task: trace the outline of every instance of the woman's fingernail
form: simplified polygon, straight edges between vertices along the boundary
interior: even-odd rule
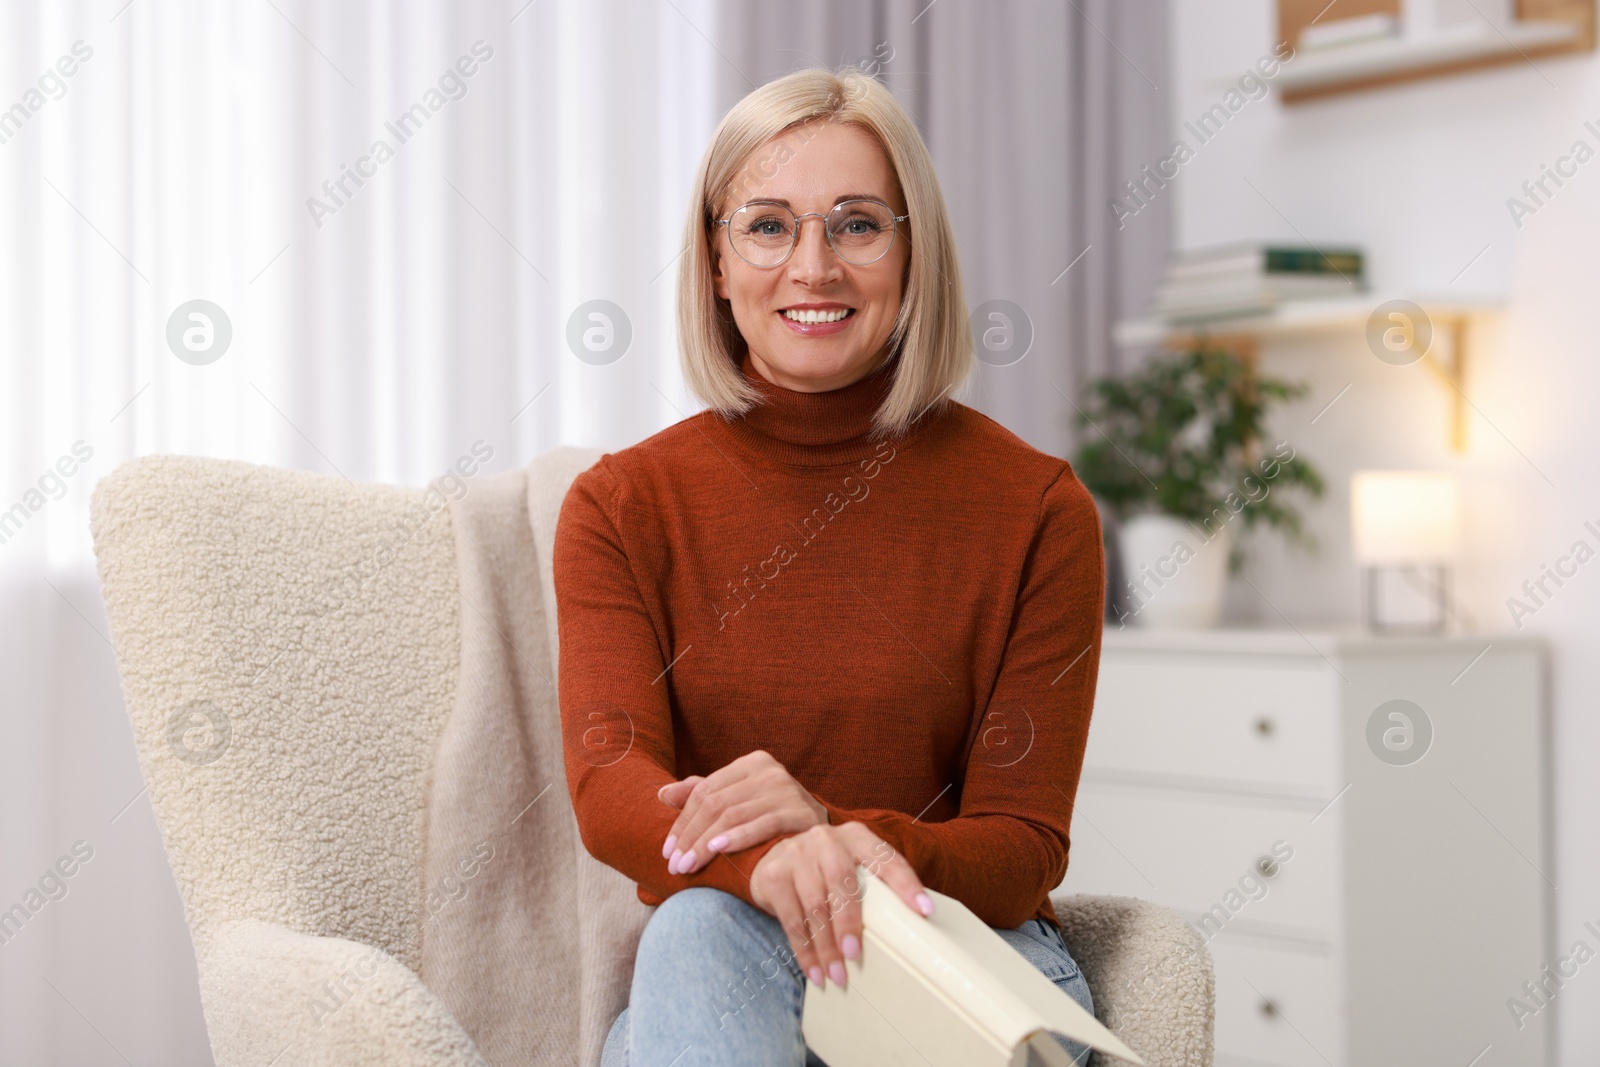
[[[808,975],[813,983],[821,988],[824,982],[823,972],[820,966],[814,965],[808,970]]]
[[[860,955],[860,943],[858,938],[853,933],[842,937],[841,946],[846,959],[854,961],[859,959]]]
[[[679,866],[679,873],[689,873],[694,869],[696,861],[696,856],[695,851],[691,850],[684,854]]]
[[[918,907],[924,916],[929,916],[933,913],[934,907],[932,900],[925,892],[917,894],[915,899]]]
[[[840,986],[844,987],[846,983],[846,973],[843,964],[838,961],[833,961],[829,966],[828,972],[833,981]]]
[[[722,834],[712,839],[708,844],[708,851],[713,852],[718,852],[727,846],[728,842],[728,838],[726,834]]]
[[[675,874],[679,873],[679,862],[682,858],[682,853],[675,848],[668,860],[668,869],[670,874]]]
[[[663,858],[669,858],[675,847],[677,839],[675,835],[669,834],[664,843],[662,854]]]

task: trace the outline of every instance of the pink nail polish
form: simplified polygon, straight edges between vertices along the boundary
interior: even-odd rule
[[[670,833],[664,842],[662,853],[663,858],[669,858],[676,845],[676,836]]]
[[[824,981],[823,972],[820,966],[813,965],[808,971],[808,975],[813,983],[820,987],[824,985]]]
[[[841,947],[846,959],[854,961],[859,959],[861,950],[859,940],[854,934],[843,936],[841,943]]]
[[[915,899],[918,907],[924,916],[931,916],[934,910],[934,906],[930,897],[924,892],[918,894]]]
[[[685,853],[679,867],[679,873],[689,873],[693,871],[696,861],[696,853],[691,849],[689,852]]]
[[[668,866],[669,874],[675,874],[679,873],[679,864],[683,854],[675,848],[668,860]]]
[[[837,961],[833,961],[829,966],[828,972],[831,979],[842,988],[846,985],[846,973],[843,964]]]
[[[708,851],[713,852],[719,852],[728,845],[728,836],[723,834],[712,839],[708,844]]]

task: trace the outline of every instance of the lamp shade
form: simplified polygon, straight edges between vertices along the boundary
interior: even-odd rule
[[[1460,486],[1457,479],[1449,473],[1421,471],[1360,471],[1352,477],[1352,529],[1355,560],[1359,565],[1438,564],[1452,560],[1459,546],[1461,518]]]

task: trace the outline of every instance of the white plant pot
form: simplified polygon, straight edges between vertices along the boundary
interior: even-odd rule
[[[1153,629],[1209,628],[1215,625],[1220,617],[1225,592],[1232,535],[1231,524],[1224,524],[1209,535],[1203,527],[1164,514],[1134,516],[1120,527],[1120,541],[1128,614],[1122,619],[1126,624]]]

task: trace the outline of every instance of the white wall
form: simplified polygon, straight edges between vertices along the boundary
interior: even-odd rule
[[[1159,195],[1173,197],[1175,246],[1182,250],[1243,239],[1356,244],[1366,249],[1373,289],[1384,294],[1504,295],[1508,305],[1499,325],[1476,336],[1466,392],[1475,406],[1464,456],[1448,450],[1448,391],[1417,366],[1399,369],[1377,361],[1356,333],[1270,345],[1263,358],[1267,371],[1312,382],[1312,396],[1281,413],[1275,428],[1329,476],[1329,496],[1309,512],[1322,544],[1314,556],[1259,543],[1247,573],[1270,602],[1296,623],[1351,621],[1358,617],[1357,573],[1348,553],[1348,477],[1356,468],[1456,468],[1466,481],[1470,517],[1461,595],[1487,646],[1512,624],[1505,600],[1581,537],[1600,547],[1582,523],[1600,520],[1600,368],[1594,359],[1600,300],[1600,157],[1590,161],[1518,229],[1505,201],[1581,138],[1600,150],[1584,121],[1600,121],[1600,55],[1584,54],[1287,106],[1276,95],[1243,107]],[[1594,712],[1600,681],[1600,560],[1585,566],[1525,624],[1551,643],[1553,856],[1530,856],[1556,886],[1551,951],[1564,956],[1579,938],[1600,949],[1582,924],[1600,918],[1600,857],[1595,830],[1600,808],[1600,724]],[[1196,142],[1180,125],[1220,100],[1228,85],[1276,44],[1274,3],[1264,0],[1173,3],[1170,84],[1174,133]],[[1582,968],[1555,998],[1561,1065],[1600,1063],[1600,961]],[[1234,618],[1276,622],[1279,616],[1249,585],[1235,581],[1229,608]],[[1485,865],[1525,863],[1507,843],[1482,826]],[[1505,998],[1535,975],[1504,975]],[[1347,383],[1352,387],[1315,425],[1309,422]],[[1485,1014],[1508,1011],[1503,1000],[1482,1005]],[[1482,1064],[1513,1063],[1496,1049]]]

